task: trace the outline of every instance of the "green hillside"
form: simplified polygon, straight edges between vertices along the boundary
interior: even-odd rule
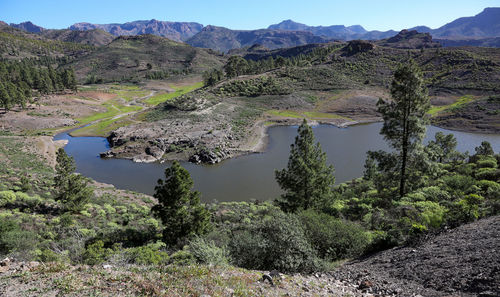
[[[153,76],[157,73],[166,75],[173,74],[200,72],[216,67],[221,67],[223,64],[223,57],[218,55],[211,51],[192,47],[186,44],[180,43],[161,37],[150,35],[142,35],[138,36],[123,36],[119,37],[106,46],[100,48],[88,55],[71,64],[74,68],[78,77],[84,79],[89,76],[95,76],[98,81],[118,81],[126,79],[133,80],[141,80],[149,75]]]

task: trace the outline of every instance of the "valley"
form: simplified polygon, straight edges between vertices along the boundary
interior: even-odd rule
[[[257,29],[234,29],[195,22],[150,20],[130,21],[103,19],[75,19],[66,29],[48,29],[30,22],[0,23],[0,296],[360,296],[495,296],[500,295],[498,265],[500,199],[500,49],[498,45],[500,8],[484,8],[474,16],[455,19],[440,27],[419,26],[400,30],[368,30],[360,25],[311,26],[289,20]],[[179,7],[157,2],[169,14]],[[130,10],[152,9],[135,5]],[[112,11],[118,15],[123,3]]]

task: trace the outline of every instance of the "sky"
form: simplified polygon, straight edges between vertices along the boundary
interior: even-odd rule
[[[162,0],[85,0],[81,1],[69,0],[0,0],[0,20],[9,23],[19,23],[25,21],[30,21],[37,25],[47,28],[56,29],[66,28],[77,22],[87,22],[99,24],[122,23],[136,20],[189,21],[225,27],[232,29],[259,29],[289,19],[309,25],[361,25],[368,30],[399,30],[421,25],[437,28],[460,17],[477,15],[486,7],[500,7],[500,0],[347,0],[343,1],[335,0],[250,0]]]

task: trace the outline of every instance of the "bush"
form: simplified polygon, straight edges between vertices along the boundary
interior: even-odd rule
[[[299,216],[306,231],[306,235],[309,241],[321,256],[331,261],[354,257],[362,254],[369,243],[369,237],[361,226],[353,222],[343,221],[323,213],[317,213],[313,211],[302,211]]]
[[[478,161],[477,162],[477,168],[497,168],[497,162],[495,158],[493,157],[486,157],[482,159]]]
[[[191,254],[188,250],[184,249],[183,250],[179,250],[171,255],[170,258],[170,263],[177,265],[190,265],[195,264],[196,260],[192,254]]]
[[[490,180],[494,181],[500,179],[500,170],[493,168],[481,168],[477,170],[475,174],[475,177],[480,180],[484,179],[485,180]]]
[[[233,234],[229,246],[234,263],[238,266],[250,269],[269,270],[274,269],[285,272],[308,272],[322,269],[322,264],[315,251],[307,240],[303,229],[297,216],[292,214],[286,214],[280,211],[274,211],[270,216],[238,230],[233,230]]]
[[[12,191],[0,191],[0,206],[3,206],[7,204],[13,203],[16,199],[16,194]]]
[[[226,247],[219,247],[212,241],[206,239],[202,237],[196,237],[189,242],[189,250],[194,257],[199,263],[215,265],[223,266],[228,264],[230,255]]]
[[[83,255],[84,264],[93,265],[99,264],[105,261],[113,253],[112,249],[106,248],[104,248],[104,244],[103,241],[99,240],[89,245],[88,245]]]
[[[158,243],[149,244],[145,246],[138,247],[126,249],[125,252],[126,257],[129,263],[133,263],[143,265],[159,265],[166,264],[169,259],[168,253],[162,250],[167,246],[161,242],[156,242]]]

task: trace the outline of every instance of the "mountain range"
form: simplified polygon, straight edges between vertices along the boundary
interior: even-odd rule
[[[396,35],[399,32],[393,30],[383,31],[368,31],[360,25],[346,26],[342,25],[322,26],[310,26],[289,20],[276,24],[270,25],[267,29],[251,30],[235,30],[210,25],[206,26],[195,22],[173,22],[161,21],[153,19],[129,22],[122,24],[103,24],[77,23],[69,27],[70,32],[91,31],[90,40],[82,33],[71,33],[67,30],[49,30],[29,22],[18,24],[9,24],[12,27],[63,41],[69,41],[99,45],[109,43],[115,37],[125,35],[137,35],[150,34],[165,37],[178,42],[184,42],[196,47],[209,48],[224,52],[234,49],[248,47],[258,43],[270,49],[281,48],[313,43],[321,43],[336,40],[352,40],[356,39],[369,40],[387,39]],[[409,31],[415,30],[421,33],[429,33],[444,46],[459,46],[463,45],[486,46],[499,46],[500,28],[500,7],[486,8],[476,16],[459,18],[437,29],[432,29],[426,26],[419,26],[407,29]]]

